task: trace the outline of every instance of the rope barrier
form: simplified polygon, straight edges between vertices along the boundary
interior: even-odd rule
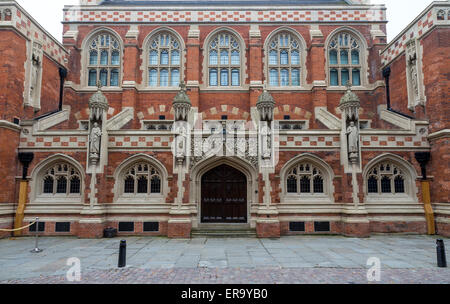
[[[35,221],[26,226],[20,228],[12,229],[0,229],[1,232],[13,232],[25,229],[31,226],[37,222]]]

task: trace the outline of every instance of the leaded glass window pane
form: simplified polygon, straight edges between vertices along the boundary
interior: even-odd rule
[[[282,70],[281,71],[281,86],[288,86],[289,84],[289,70],[285,69],[284,69]]]
[[[270,50],[269,60],[269,64],[272,65],[277,65],[278,63],[278,58],[277,51],[273,50],[271,52]]]
[[[288,178],[287,183],[287,192],[290,193],[297,193],[297,181],[296,177],[292,176]]]
[[[52,177],[48,176],[44,179],[43,189],[43,193],[47,194],[51,194],[53,193],[54,179]]]
[[[118,65],[120,64],[119,53],[117,50],[112,52],[111,63],[113,65]]]
[[[98,52],[95,50],[94,50],[90,52],[90,57],[89,64],[92,65],[97,65],[98,63]]]
[[[89,72],[89,76],[88,85],[91,86],[96,86],[97,84],[96,85],[97,79],[97,71],[93,69],[92,68]]]
[[[288,63],[288,52],[286,51],[281,51],[280,56],[280,64],[283,65],[287,65]]]
[[[233,69],[232,72],[232,86],[239,86],[240,84],[240,79],[239,70],[237,69]]]
[[[56,192],[59,194],[63,194],[67,193],[67,178],[63,176],[64,177],[59,177],[57,180],[57,187]]]
[[[385,176],[383,176],[381,180],[381,189],[382,193],[391,193],[391,179],[389,177]]]
[[[150,64],[153,65],[157,65],[158,63],[158,54],[156,50],[154,50],[150,52]]]
[[[70,180],[70,193],[73,194],[79,194],[81,189],[81,186],[80,179],[76,176]]]
[[[177,87],[179,86],[179,82],[180,76],[179,71],[178,69],[174,69],[173,71],[172,69],[171,82],[171,86],[173,87]]]
[[[101,53],[100,64],[103,65],[108,65],[108,51],[104,50]]]
[[[168,70],[166,69],[164,69],[160,71],[160,86],[163,87],[167,87],[169,82],[169,77]]]
[[[404,180],[401,176],[396,176],[394,181],[395,189],[395,193],[405,193]]]
[[[293,51],[291,54],[291,64],[294,65],[299,65],[300,63],[300,59],[299,52],[297,51]]]
[[[218,60],[217,51],[214,50],[210,52],[210,61],[209,61],[211,65],[216,65],[218,64]]]
[[[169,54],[167,50],[163,50],[161,53],[161,59],[160,63],[161,65],[165,65],[169,64]]]
[[[148,181],[146,176],[141,176],[138,178],[137,193],[142,194],[147,194],[148,190]]]
[[[161,180],[158,176],[154,176],[151,180],[151,193],[160,193],[161,191]]]
[[[292,72],[292,85],[295,86],[300,86],[300,70],[298,69],[293,69]]]
[[[172,65],[180,65],[180,54],[178,50],[174,50],[173,52],[172,50],[172,55],[171,59],[172,61]]]
[[[224,69],[222,69],[220,73],[220,82],[221,86],[228,86],[228,70]]]
[[[324,188],[323,181],[322,177],[318,176],[317,176],[315,177],[314,178],[314,193],[322,193],[324,192]]]
[[[307,176],[302,176],[300,180],[300,192],[303,193],[310,193],[311,191],[311,182],[309,177]]]
[[[348,64],[348,51],[344,50],[342,50],[340,54],[341,65],[342,64]]]
[[[135,181],[133,177],[129,176],[125,179],[124,184],[124,193],[134,193],[134,185]]]
[[[209,78],[210,82],[209,85],[212,86],[217,86],[218,84],[218,79],[217,70],[215,69],[210,69]]]
[[[358,70],[353,70],[352,73],[352,85],[355,86],[360,86],[361,84],[360,75],[360,71]]]
[[[150,86],[155,87],[157,86],[158,77],[157,75],[158,73],[156,69],[152,69],[151,71],[150,69],[149,76],[149,84]]]
[[[330,72],[330,84],[333,86],[338,86],[339,84],[338,75],[338,71],[336,69],[332,69]]]
[[[337,53],[337,51],[335,50],[331,50],[330,53],[330,64],[338,64]]]
[[[270,72],[270,85],[273,86],[278,86],[278,70],[274,69],[271,69]]]
[[[224,50],[222,52],[221,50],[220,57],[220,61],[221,65],[228,65],[229,63],[229,56],[228,51]]]
[[[348,69],[342,69],[341,74],[341,83],[342,85],[346,85],[348,83],[349,79],[349,73]]]
[[[352,64],[354,65],[358,65],[360,64],[359,57],[359,51],[354,50],[354,52],[353,50],[351,54],[352,56]]]
[[[108,82],[107,81],[108,77],[108,73],[107,70],[103,69],[102,69],[100,73],[100,79],[102,86],[105,86],[106,87]]]
[[[119,71],[117,69],[113,69],[112,71],[111,69],[111,78],[110,85],[113,86],[119,86]]]
[[[378,182],[376,177],[372,176],[368,178],[368,193],[378,193]]]

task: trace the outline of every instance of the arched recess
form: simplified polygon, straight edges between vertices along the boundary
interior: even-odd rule
[[[369,50],[367,41],[363,35],[357,30],[348,26],[345,26],[334,29],[328,36],[325,42],[324,53],[325,51],[325,60],[326,78],[326,82],[329,87],[337,87],[330,85],[330,69],[329,46],[333,38],[340,33],[344,33],[346,32],[356,37],[361,44],[360,61],[361,69],[360,73],[361,77],[360,81],[361,83],[359,87],[364,87],[369,85],[369,69],[368,64],[369,54]],[[345,89],[345,85],[340,85],[336,88]]]
[[[271,32],[267,37],[265,41],[263,50],[264,54],[263,58],[263,68],[265,80],[267,84],[269,84],[269,55],[268,53],[270,41],[277,35],[281,33],[286,32],[294,36],[298,41],[300,45],[300,65],[301,69],[300,76],[300,87],[304,87],[306,85],[307,75],[308,72],[306,63],[307,59],[307,46],[306,42],[300,33],[293,29],[284,25],[283,27],[278,28]],[[283,88],[291,88],[294,86],[287,86]],[[272,86],[268,85],[269,90]]]
[[[88,83],[89,76],[88,67],[88,63],[90,56],[89,52],[89,48],[90,44],[95,37],[100,34],[105,33],[112,35],[116,39],[119,44],[120,51],[119,52],[120,66],[119,70],[118,85],[117,87],[111,87],[113,89],[120,89],[122,86],[123,73],[124,51],[124,45],[123,41],[121,37],[117,32],[110,28],[106,27],[100,27],[90,32],[84,39],[81,46],[81,65],[80,82],[81,86],[86,88],[90,87]],[[109,84],[107,87],[110,87]]]
[[[310,203],[334,203],[334,184],[333,186],[334,174],[333,169],[324,161],[319,157],[310,153],[304,153],[293,158],[286,163],[282,168],[280,172],[281,191],[280,196],[281,203],[293,204]],[[323,178],[323,193],[305,194],[300,195],[292,193],[288,193],[287,188],[287,178],[290,171],[297,165],[303,164],[306,163],[313,165],[321,171]]]
[[[201,51],[202,51],[203,60],[202,65],[202,82],[201,89],[210,89],[223,90],[225,87],[228,90],[237,89],[248,88],[248,86],[245,82],[248,76],[247,73],[247,47],[245,41],[239,33],[235,30],[229,27],[219,27],[210,32],[207,36],[205,40]],[[209,86],[209,47],[211,42],[216,36],[222,33],[226,33],[230,34],[235,37],[238,41],[240,50],[240,86]]]
[[[225,164],[238,170],[245,175],[247,182],[247,214],[248,224],[253,220],[250,218],[252,207],[258,204],[258,174],[255,168],[247,161],[238,157],[215,157],[217,156],[203,160],[198,163],[191,169],[190,190],[190,199],[197,209],[197,223],[194,222],[194,226],[200,223],[201,213],[201,194],[202,178],[204,174],[217,167]]]
[[[59,153],[48,157],[35,166],[31,173],[31,184],[30,203],[54,204],[63,203],[73,203],[82,204],[84,201],[85,179],[85,170],[79,162],[70,156]],[[66,163],[71,166],[76,170],[77,170],[80,178],[80,193],[67,195],[56,195],[52,196],[44,195],[41,190],[43,186],[43,177],[45,174],[46,170],[59,163]]]
[[[143,42],[142,47],[143,50],[141,56],[141,60],[142,64],[140,68],[142,72],[142,80],[141,87],[146,89],[161,90],[173,90],[174,88],[169,86],[168,88],[158,86],[154,88],[149,86],[148,80],[149,78],[149,64],[150,48],[150,44],[153,38],[157,35],[164,32],[168,33],[172,35],[177,39],[180,44],[180,52],[181,50],[180,59],[180,83],[185,81],[185,75],[186,53],[186,49],[185,42],[181,35],[175,30],[171,28],[167,27],[158,27],[150,32],[146,37]],[[175,88],[178,90],[179,88]]]
[[[157,159],[147,154],[139,153],[128,158],[121,163],[116,169],[114,173],[114,186],[113,190],[114,196],[113,203],[128,203],[132,204],[139,203],[147,204],[154,203],[165,203],[165,199],[169,193],[168,178],[169,177],[168,172],[164,165]],[[161,190],[159,194],[145,195],[124,195],[124,174],[126,174],[126,170],[136,164],[141,163],[141,162],[146,163],[155,168],[159,172],[161,179]]]
[[[362,173],[363,179],[364,203],[379,203],[383,204],[396,203],[418,203],[418,196],[417,198],[418,189],[416,185],[417,173],[414,167],[400,156],[390,153],[385,153],[374,158],[365,166]],[[391,164],[398,167],[402,172],[404,179],[404,193],[381,193],[383,194],[375,193],[368,193],[368,179],[371,172],[375,167],[382,163]]]

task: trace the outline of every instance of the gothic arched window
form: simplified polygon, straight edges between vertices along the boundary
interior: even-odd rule
[[[117,38],[109,33],[100,33],[90,40],[88,47],[88,86],[96,86],[99,80],[103,87],[118,87],[120,80],[121,58],[121,47]]]
[[[301,163],[296,165],[288,171],[286,183],[287,187],[286,188],[288,194],[293,193],[301,195],[304,194],[324,194],[324,177],[320,169],[314,165],[310,163]]]
[[[181,80],[181,72],[182,64],[181,66],[182,47],[180,41],[172,34],[168,32],[159,32],[151,37],[149,44],[148,73],[148,86],[153,87],[178,87]]]
[[[329,84],[331,86],[346,86],[349,81],[354,86],[358,86],[362,85],[362,49],[360,40],[353,34],[344,30],[334,35],[328,45],[328,62]]]
[[[241,86],[241,48],[238,39],[230,33],[226,32],[221,32],[214,36],[210,41],[208,47],[208,56],[207,60],[208,70],[208,83],[210,87],[221,86]]]
[[[272,37],[267,47],[267,59],[269,85],[273,87],[286,86],[301,86],[301,45],[299,40],[292,34],[288,32],[281,32]]]
[[[373,167],[369,172],[367,178],[367,192],[370,194],[402,194],[406,193],[405,182],[405,176],[403,172],[399,167],[392,163],[388,162],[382,162]]]
[[[157,169],[148,163],[144,162],[139,163],[135,164],[127,169],[123,177],[123,193],[126,194],[142,195],[161,194],[161,176]]]
[[[67,163],[58,163],[48,168],[42,176],[41,189],[41,194],[62,195],[81,194],[81,182],[80,173],[74,167]]]

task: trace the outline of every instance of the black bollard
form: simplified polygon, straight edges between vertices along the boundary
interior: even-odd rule
[[[119,253],[118,266],[120,268],[122,268],[126,266],[126,240],[121,240],[120,245]]]
[[[437,259],[438,267],[447,267],[446,256],[444,243],[442,239],[439,239],[436,241],[437,247],[436,246],[437,252]]]

